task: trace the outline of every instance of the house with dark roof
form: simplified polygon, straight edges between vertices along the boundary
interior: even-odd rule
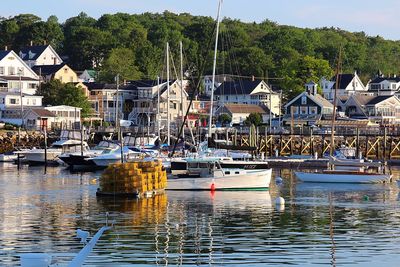
[[[368,120],[371,122],[379,124],[395,124],[400,123],[400,101],[398,97],[394,95],[373,96],[369,95],[352,95],[346,102],[344,105],[344,112],[346,116],[352,119],[364,120]]]
[[[52,80],[57,79],[64,83],[75,83],[79,81],[76,72],[71,69],[66,63],[60,63],[62,64],[54,65],[36,65],[32,67],[32,69],[35,73],[41,77],[43,82],[48,82]]]
[[[221,84],[214,92],[214,100],[216,109],[222,106],[227,103],[236,104],[241,104],[262,105],[268,107],[275,116],[279,116],[281,114],[280,109],[281,101],[279,93],[275,92],[262,80],[251,79],[253,80],[248,80],[226,81]]]
[[[399,95],[400,87],[400,78],[395,75],[391,77],[385,77],[384,75],[381,75],[377,76],[368,83],[368,91],[372,94],[377,96],[394,95]]]
[[[44,108],[28,108],[24,113],[24,125],[26,129],[33,130],[42,130],[45,128],[49,130],[50,128],[51,130],[51,123],[52,119],[56,118],[57,116],[52,112]]]
[[[320,82],[320,86],[321,86],[324,98],[332,102],[334,98],[335,90],[337,87],[337,96],[341,96],[357,94],[362,93],[367,93],[367,89],[362,82],[356,72],[353,74],[338,74],[338,82],[336,82],[336,75],[329,80],[322,78]]]
[[[322,119],[326,117],[332,116],[334,105],[317,93],[318,84],[311,82],[305,85],[305,91],[297,96],[287,103],[284,107],[286,111],[283,121],[287,123],[292,123],[304,125],[313,125],[317,121]]]
[[[39,78],[37,74],[13,51],[4,50],[6,51],[0,51],[0,76],[1,90],[9,92],[19,92],[22,87],[22,92],[28,94],[35,94],[37,89],[39,85]]]
[[[211,91],[213,90],[215,91],[223,82],[228,81],[230,82],[233,81],[231,75],[223,74],[218,74],[220,75],[215,75],[215,78],[214,85],[213,87],[212,79],[212,75],[205,75],[203,79],[204,87],[204,91],[205,95],[209,96],[211,95]]]
[[[38,65],[59,65],[63,62],[61,58],[53,48],[51,45],[35,45],[37,46],[30,45],[32,46],[25,47],[20,50],[19,55],[22,60],[30,67],[32,67]]]
[[[223,114],[225,114],[229,115],[232,119],[232,124],[242,124],[251,113],[258,113],[262,116],[263,120],[263,123],[268,123],[269,119],[270,113],[269,109],[265,106],[256,105],[252,104],[237,104],[227,103],[217,109],[215,113],[216,118],[217,117]]]

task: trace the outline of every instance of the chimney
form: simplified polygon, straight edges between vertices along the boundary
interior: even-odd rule
[[[7,51],[8,50],[8,46],[5,46],[4,50]]]
[[[30,44],[30,46],[33,46],[33,41],[31,39]]]
[[[255,80],[255,76],[253,75],[252,74],[251,78],[254,83]]]

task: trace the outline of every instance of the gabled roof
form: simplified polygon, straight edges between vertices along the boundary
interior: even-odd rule
[[[222,108],[224,107],[232,113],[261,113],[261,114],[269,112],[269,109],[267,112],[266,108],[263,108],[262,106],[250,104],[234,104],[228,103],[221,107]]]
[[[333,104],[331,103],[320,95],[319,94],[315,95],[309,94],[308,92],[304,92],[300,94],[299,94],[284,106],[286,108],[296,101],[298,99],[302,97],[302,96],[306,96],[309,98],[318,105],[323,108],[325,107],[334,109],[333,108]]]
[[[228,95],[249,94],[263,81],[261,80],[253,80],[255,81],[249,80],[243,80],[239,81],[226,81],[224,82],[215,90],[214,95]]]
[[[91,78],[95,78],[97,73],[95,70],[86,70],[86,71]]]
[[[367,103],[365,104],[368,105],[375,105],[392,97],[395,97],[392,95],[388,95],[390,96],[376,96]]]
[[[62,64],[54,65],[37,65],[32,67],[32,70],[36,72],[39,75],[51,75],[55,73],[65,66],[67,64],[63,63]]]
[[[353,75],[355,74],[339,74],[338,76],[339,84],[338,89],[343,89],[347,88],[347,86],[351,83],[355,76]],[[335,82],[332,88],[336,88],[336,75],[331,78],[331,81]]]
[[[359,94],[355,94],[350,97],[353,98],[359,105],[363,106],[367,104],[369,102],[377,96],[363,95]]]
[[[49,45],[39,45],[35,46],[31,46],[25,47],[20,50],[20,56],[24,61],[29,60],[36,60],[45,50]]]
[[[369,82],[372,83],[380,83],[384,81],[394,82],[396,83],[400,82],[400,77],[376,77],[371,81]]]
[[[0,61],[10,53],[12,51],[3,50],[1,51],[0,52]]]

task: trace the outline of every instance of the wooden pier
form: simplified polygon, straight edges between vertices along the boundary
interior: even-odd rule
[[[224,133],[215,133],[216,139],[223,139],[228,141],[235,145],[244,146],[253,146],[257,147],[257,155],[263,154],[268,157],[275,157],[297,155],[308,155],[313,156],[316,154],[320,157],[330,152],[331,144],[331,133],[321,134],[313,134],[312,131],[307,133],[299,133],[271,134],[265,133],[265,128],[258,128],[253,135],[251,130],[228,130]],[[366,131],[362,129],[352,129],[352,132],[337,131],[335,135],[334,142],[335,149],[342,147],[354,148],[357,156],[361,153],[363,157],[370,159],[389,160],[400,160],[400,135],[397,129],[385,128],[381,128],[373,130]]]

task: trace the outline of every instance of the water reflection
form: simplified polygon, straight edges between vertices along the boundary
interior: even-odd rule
[[[398,199],[399,190],[397,184],[385,185],[339,185],[298,183],[290,170],[278,170],[274,174],[283,177],[284,183],[279,187],[274,185],[270,191],[243,192],[182,192],[172,191],[151,199],[95,198],[96,184],[92,183],[100,174],[72,174],[59,168],[48,168],[45,175],[42,168],[32,168],[22,167],[19,172],[14,165],[0,166],[0,266],[15,266],[18,259],[17,254],[28,251],[56,253],[59,264],[64,263],[83,246],[74,237],[76,228],[82,228],[93,233],[104,224],[104,215],[107,211],[115,222],[115,229],[105,233],[86,263],[87,266],[176,265],[239,265],[282,266],[286,265],[309,266],[329,265],[336,266],[382,266],[396,266],[399,259],[397,254],[400,231],[400,221]],[[279,212],[274,203],[277,196],[286,198],[286,208]]]

